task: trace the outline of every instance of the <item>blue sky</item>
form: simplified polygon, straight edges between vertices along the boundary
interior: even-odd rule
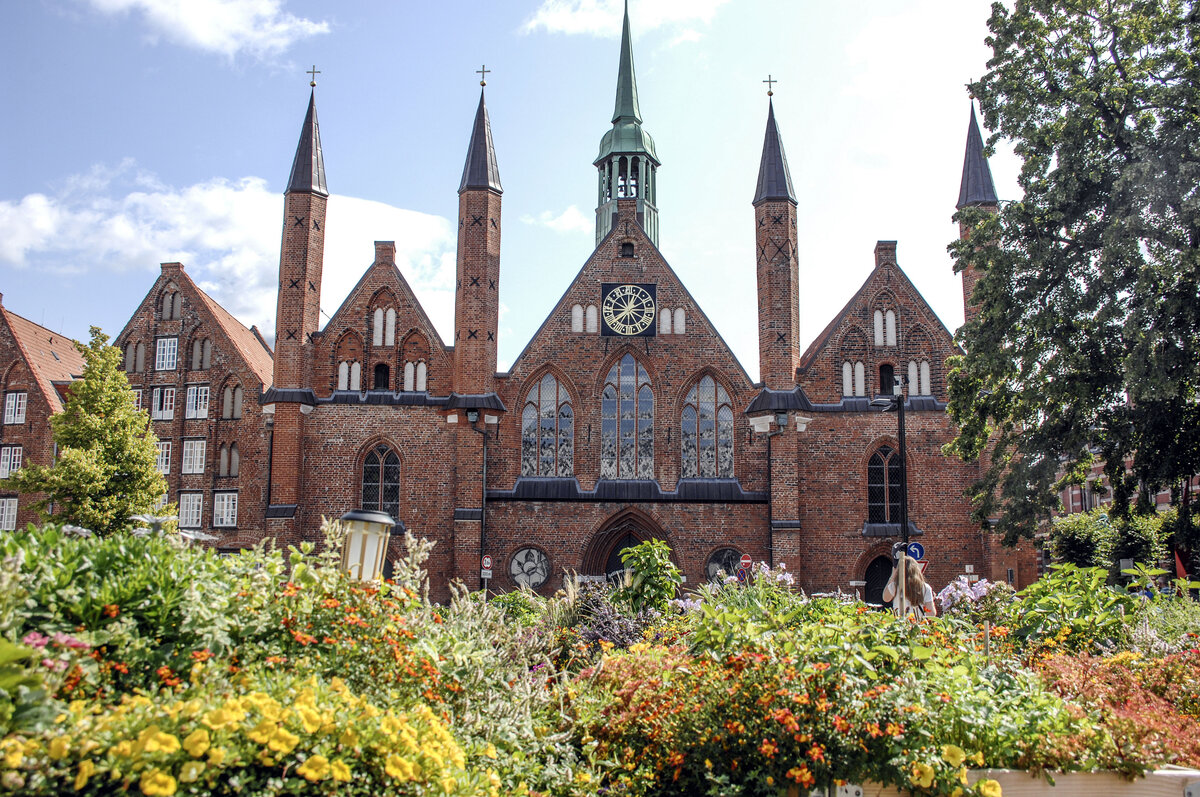
[[[499,367],[511,364],[593,249],[596,178],[592,161],[611,120],[619,43],[621,0],[363,0],[30,0],[7,5],[0,43],[8,64],[0,93],[7,123],[0,130],[0,289],[5,307],[82,341],[92,323],[117,334],[156,278],[159,262],[180,260],[197,282],[241,320],[273,336],[282,197],[308,97],[309,66],[321,70],[316,88],[330,199],[321,308],[331,316],[373,257],[373,240],[396,240],[401,268],[445,339],[452,330],[456,194],[479,90],[477,69],[488,64],[487,99],[504,190]],[[661,250],[752,375],[758,374],[752,199],[766,118],[765,77],[774,75],[776,113],[798,195],[802,346],[810,342],[870,273],[875,240],[899,240],[899,262],[951,331],[962,322],[961,284],[947,255],[970,106],[963,84],[986,71],[988,0],[629,0],[643,123],[658,144]],[[1001,198],[1016,198],[1018,163],[1002,142],[991,164]]]

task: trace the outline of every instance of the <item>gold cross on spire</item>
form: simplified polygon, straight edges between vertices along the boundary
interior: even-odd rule
[[[322,73],[316,69],[314,64],[311,70],[306,71],[306,73],[311,75],[310,87],[316,87],[315,77],[316,75]]]
[[[481,74],[480,86],[486,86],[486,75],[493,70],[486,70],[486,65],[482,65],[480,70],[476,70],[476,74]]]
[[[767,80],[761,81],[768,84],[768,93],[767,91],[769,97],[773,96],[773,84],[780,81],[771,78],[773,77],[769,74]]]

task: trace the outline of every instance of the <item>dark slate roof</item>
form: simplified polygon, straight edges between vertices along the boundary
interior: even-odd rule
[[[504,412],[508,410],[495,392],[484,394],[451,394],[445,406],[446,410],[463,409],[484,409]]]
[[[297,148],[286,193],[307,192],[328,196],[324,164],[315,104],[315,91],[310,94],[310,101]]]
[[[310,405],[315,405],[317,401],[314,391],[306,388],[298,389],[281,389],[270,386],[262,395],[259,400],[262,405],[277,403],[296,403]]]
[[[446,397],[429,396],[426,392],[378,390],[357,391],[348,390],[334,392],[327,399],[319,400],[320,403],[363,405],[433,406],[438,407],[445,406],[448,400]]]
[[[863,537],[883,537],[900,536],[901,528],[900,523],[872,523],[864,522],[862,530]],[[910,536],[919,536],[924,534],[923,530],[919,529],[910,518],[908,524]]]
[[[993,180],[987,160],[983,152],[983,143],[973,103],[968,131],[960,191],[956,209],[974,205],[996,205],[998,201]]]
[[[556,478],[521,477],[512,490],[487,490],[488,501],[622,502],[691,503],[766,503],[766,492],[746,491],[736,479],[686,479],[679,482],[675,491],[664,491],[655,480],[600,480],[591,491],[582,490],[574,477]]]
[[[746,409],[745,413],[749,415],[779,411],[811,411],[813,406],[801,387],[797,387],[790,390],[775,390],[768,388],[762,389]]]
[[[797,200],[793,187],[783,145],[777,127],[773,110],[773,102],[769,101],[769,109],[756,193],[752,204],[770,200],[787,200],[797,205]]]
[[[621,119],[630,119],[636,122],[641,122],[632,49],[628,8],[628,4],[626,0],[624,15],[617,88],[613,119],[614,123]]]
[[[298,504],[272,504],[267,507],[265,517],[268,519],[289,519],[294,517],[298,508]]]
[[[489,189],[500,193],[502,190],[492,136],[489,117],[486,107],[483,88],[482,90],[472,131],[459,191],[476,188]]]

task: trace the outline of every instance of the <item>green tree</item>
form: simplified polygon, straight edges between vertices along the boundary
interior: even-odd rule
[[[49,505],[53,503],[56,518],[106,535],[129,526],[130,515],[150,512],[158,498],[167,492],[167,484],[157,469],[156,436],[150,431],[148,414],[135,408],[127,379],[120,369],[121,355],[98,327],[92,327],[90,344],[75,344],[85,360],[82,378],[71,384],[62,413],[51,417],[52,436],[58,447],[58,458],[51,466],[28,464],[0,485],[24,493],[44,495],[34,506],[46,517]]]
[[[994,2],[989,24],[993,54],[986,76],[971,85],[995,139],[1008,138],[1023,162],[1019,182],[1024,196],[997,209],[965,207],[957,216],[970,234],[950,247],[958,271],[972,266],[980,276],[973,297],[981,313],[958,332],[966,353],[950,364],[950,413],[962,431],[948,449],[971,461],[987,450],[989,467],[972,492],[978,521],[995,518],[1007,541],[1030,535],[1058,505],[1057,491],[1065,484],[1082,482],[1095,458],[1104,459],[1116,514],[1127,514],[1133,496],[1176,485],[1200,469],[1200,157],[1200,12],[1194,0],[1018,0],[1010,7]]]

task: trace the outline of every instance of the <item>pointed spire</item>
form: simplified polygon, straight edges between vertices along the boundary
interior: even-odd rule
[[[773,100],[769,100],[769,109],[756,193],[752,204],[756,205],[763,201],[774,200],[787,200],[797,205],[797,200],[793,187],[783,145],[778,132],[773,109]]]
[[[632,49],[628,5],[628,0],[626,0],[625,5],[617,87],[613,122],[623,119],[629,119],[635,122],[641,122]]]
[[[998,200],[989,166],[983,151],[983,141],[977,121],[973,102],[972,101],[960,191],[956,209],[974,205],[997,205]]]
[[[483,188],[502,192],[497,162],[493,143],[489,117],[486,107],[483,88],[481,93],[467,154],[459,192],[474,188]]]
[[[312,193],[328,196],[323,158],[315,102],[315,88],[310,94],[310,101],[303,125],[286,192],[291,193],[295,192]]]

